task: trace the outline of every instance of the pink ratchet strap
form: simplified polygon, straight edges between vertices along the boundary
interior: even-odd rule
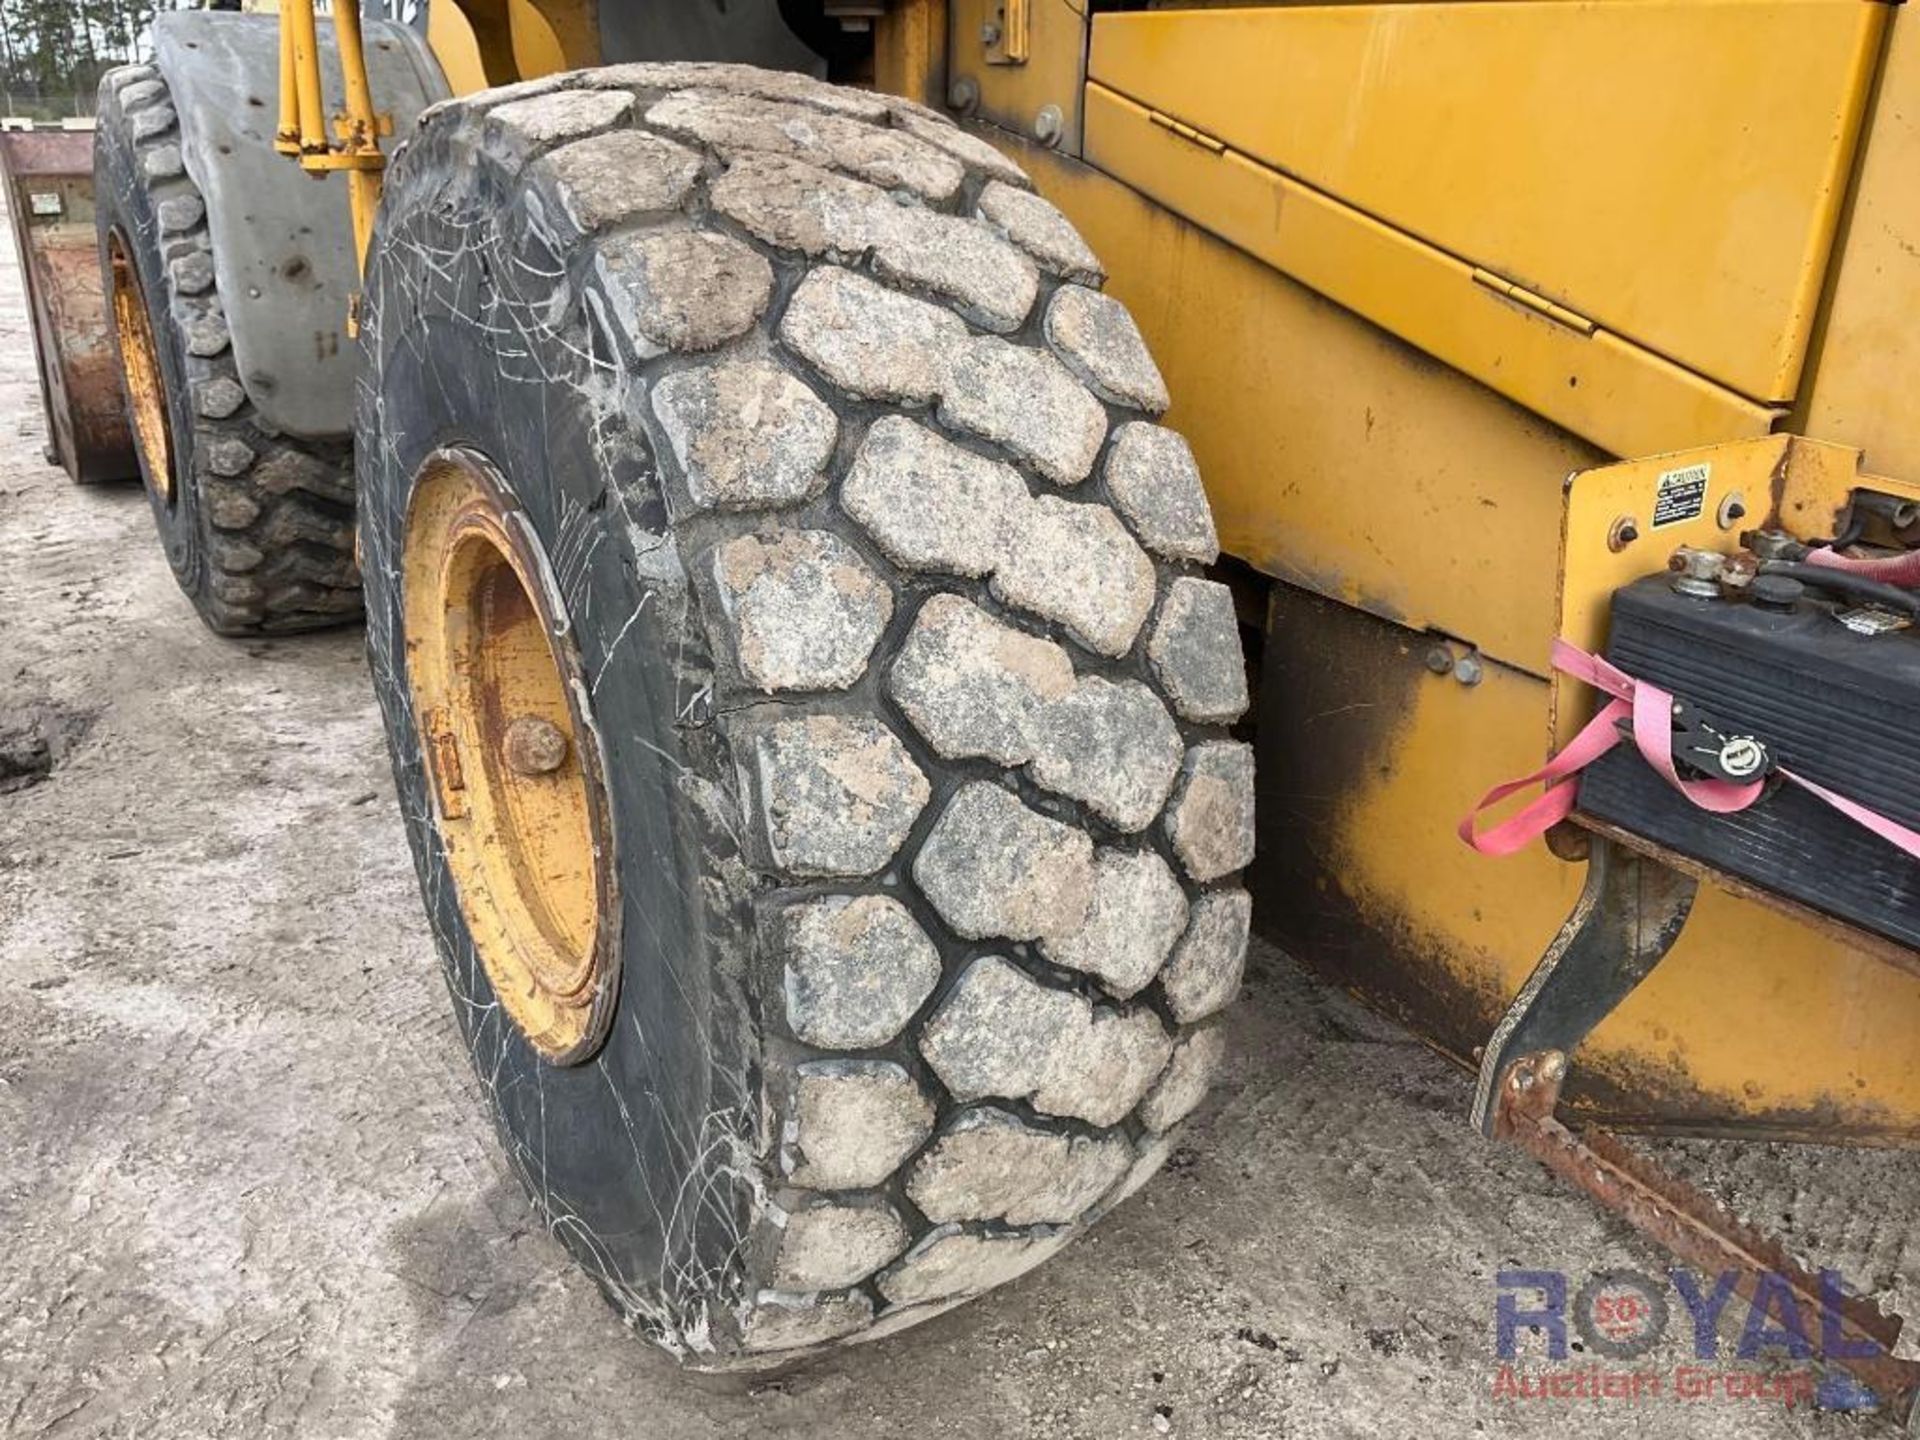
[[[1565,782],[1622,741],[1619,720],[1630,718],[1635,746],[1666,782],[1698,807],[1719,814],[1741,811],[1758,799],[1764,788],[1762,780],[1741,784],[1714,779],[1688,780],[1679,774],[1672,756],[1672,695],[1648,683],[1637,681],[1603,659],[1556,638],[1552,651],[1553,667],[1593,686],[1611,697],[1590,722],[1539,771],[1491,789],[1457,827],[1461,839],[1481,854],[1512,855],[1571,813],[1577,787]],[[1920,858],[1920,834],[1783,768],[1776,771],[1909,855]],[[1512,795],[1540,783],[1545,790],[1506,819],[1481,830],[1475,823],[1485,811]]]

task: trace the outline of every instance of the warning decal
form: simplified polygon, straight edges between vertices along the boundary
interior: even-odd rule
[[[1711,470],[1710,464],[1703,463],[1663,472],[1658,476],[1651,525],[1656,528],[1698,518],[1704,510]]]

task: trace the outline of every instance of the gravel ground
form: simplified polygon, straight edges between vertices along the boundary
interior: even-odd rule
[[[25,1436],[701,1436],[865,1437],[1835,1435],[1873,1432],[1858,1420],[1759,1402],[1511,1401],[1494,1396],[1494,1272],[1503,1267],[1660,1270],[1661,1257],[1523,1158],[1481,1143],[1465,1126],[1469,1082],[1405,1035],[1310,981],[1276,951],[1256,949],[1226,1077],[1165,1174],[1085,1241],[1026,1279],[915,1332],[757,1386],[691,1381],[626,1331],[538,1225],[501,1163],[440,982],[401,833],[358,632],[271,643],[223,642],[202,631],[171,582],[137,488],[77,489],[46,465],[17,265],[0,256],[0,751],[45,739],[50,773],[0,794],[0,1433]],[[1780,1211],[1804,1199],[1816,1161],[1738,1169]],[[1868,1237],[1889,1284],[1906,1256],[1882,1227]],[[1674,1337],[1642,1367],[1684,1358]]]

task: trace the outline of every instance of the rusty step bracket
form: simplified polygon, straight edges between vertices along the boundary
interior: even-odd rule
[[[1563,1053],[1550,1051],[1521,1057],[1510,1066],[1495,1109],[1494,1135],[1517,1146],[1685,1262],[1707,1272],[1735,1274],[1734,1290],[1751,1306],[1764,1276],[1780,1276],[1811,1315],[1832,1305],[1842,1335],[1836,1354],[1817,1353],[1816,1361],[1838,1367],[1871,1389],[1882,1408],[1912,1432],[1920,1413],[1920,1362],[1897,1358],[1891,1353],[1905,1322],[1900,1315],[1882,1311],[1862,1297],[1842,1294],[1836,1304],[1819,1277],[1794,1260],[1775,1237],[1743,1222],[1709,1196],[1632,1151],[1615,1136],[1593,1128],[1576,1135],[1553,1114],[1568,1067]]]
[[[1698,878],[1595,832],[1588,843],[1588,872],[1580,898],[1484,1048],[1472,1117],[1482,1134],[1514,1144],[1679,1258],[1706,1271],[1735,1274],[1735,1290],[1751,1306],[1765,1276],[1778,1276],[1814,1314],[1833,1306],[1842,1335],[1834,1353],[1815,1356],[1861,1381],[1913,1434],[1920,1414],[1920,1363],[1896,1358],[1891,1352],[1905,1322],[1856,1296],[1835,1297],[1773,1237],[1741,1221],[1711,1197],[1635,1153],[1614,1136],[1594,1128],[1575,1134],[1555,1114],[1571,1057],[1579,1043],[1647,977],[1678,939],[1697,892]]]

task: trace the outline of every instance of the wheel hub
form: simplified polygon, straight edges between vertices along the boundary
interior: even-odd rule
[[[148,483],[162,501],[171,503],[173,484],[165,386],[137,268],[118,230],[109,235],[108,248],[112,290],[111,302],[135,439]]]
[[[442,450],[429,457],[415,477],[401,566],[409,690],[435,802],[434,818],[472,941],[505,1012],[542,1056],[556,1065],[588,1059],[604,1037],[618,988],[617,923],[607,796],[577,650],[564,623],[544,553],[497,471],[473,451]]]

